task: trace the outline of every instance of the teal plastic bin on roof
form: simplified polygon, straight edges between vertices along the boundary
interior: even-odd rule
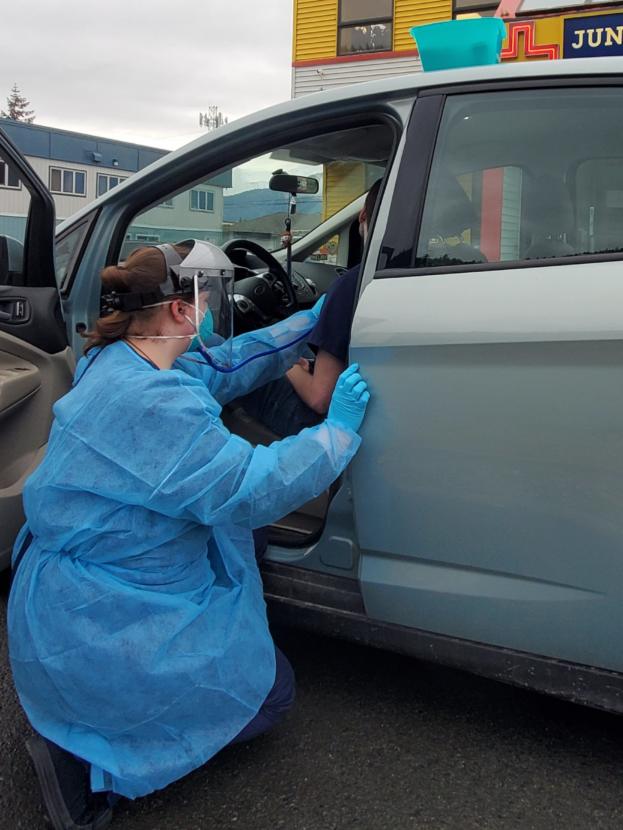
[[[506,27],[499,17],[456,20],[411,27],[410,32],[416,42],[424,71],[429,71],[482,65],[497,64],[500,60],[501,48],[506,35]]]

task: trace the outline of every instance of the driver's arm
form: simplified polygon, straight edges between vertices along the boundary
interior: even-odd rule
[[[289,380],[298,395],[306,405],[322,416],[327,413],[333,392],[339,376],[346,367],[345,363],[326,351],[321,350],[316,357],[313,374],[310,372],[309,363],[304,357],[286,373]]]
[[[308,339],[308,344],[318,350],[313,373],[309,372],[309,364],[303,360],[287,372],[287,377],[298,395],[308,407],[321,415],[326,414],[338,377],[347,365],[350,339],[350,330],[359,276],[359,267],[355,267],[338,278],[331,287],[320,313],[318,322]]]

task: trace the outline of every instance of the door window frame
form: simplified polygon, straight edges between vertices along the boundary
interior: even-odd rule
[[[423,89],[418,93],[406,131],[406,139],[391,203],[387,225],[382,239],[375,271],[375,279],[415,276],[439,275],[451,273],[465,273],[617,261],[623,260],[623,251],[538,259],[475,263],[471,264],[417,267],[415,263],[429,179],[447,97],[475,94],[508,92],[518,90],[542,90],[568,88],[574,89],[604,87],[619,87],[623,92],[623,80],[617,77],[596,75],[589,77],[571,77],[544,79],[521,79],[500,82],[490,81]]]
[[[34,171],[21,152],[0,128],[0,153],[4,161],[13,164],[24,187],[30,195],[30,204],[24,240],[23,283],[22,288],[56,287],[56,280],[53,253],[55,218],[55,205],[51,195],[41,179]]]
[[[315,106],[296,113],[296,119],[290,113],[287,119],[263,122],[259,130],[257,124],[212,143],[207,147],[196,148],[184,158],[177,157],[154,172],[153,176],[137,184],[131,201],[122,200],[120,215],[111,238],[106,259],[107,266],[117,262],[129,228],[140,214],[197,186],[204,184],[207,178],[213,178],[235,166],[270,151],[280,144],[291,143],[306,138],[366,124],[384,124],[393,130],[393,146],[388,162],[387,171],[393,163],[405,128],[398,113],[388,109],[386,94],[372,100],[355,99],[343,112],[319,119]],[[175,189],[170,188],[172,180],[176,182]]]

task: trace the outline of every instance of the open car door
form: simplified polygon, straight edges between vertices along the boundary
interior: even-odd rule
[[[73,354],[68,344],[54,269],[54,240],[55,218],[54,202],[42,182],[18,150],[0,129],[0,181],[9,191],[10,209],[0,217],[0,570],[8,566],[15,537],[23,521],[22,496],[24,482],[44,454],[52,419],[52,405],[70,388],[74,366]]]

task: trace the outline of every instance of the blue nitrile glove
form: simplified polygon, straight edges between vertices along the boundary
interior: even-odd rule
[[[326,294],[323,294],[316,302],[314,306],[311,309],[311,311],[318,319],[326,298]]]
[[[370,399],[367,383],[362,378],[358,371],[358,364],[351,364],[339,377],[331,401],[328,413],[327,420],[358,432],[363,421],[367,405]]]

